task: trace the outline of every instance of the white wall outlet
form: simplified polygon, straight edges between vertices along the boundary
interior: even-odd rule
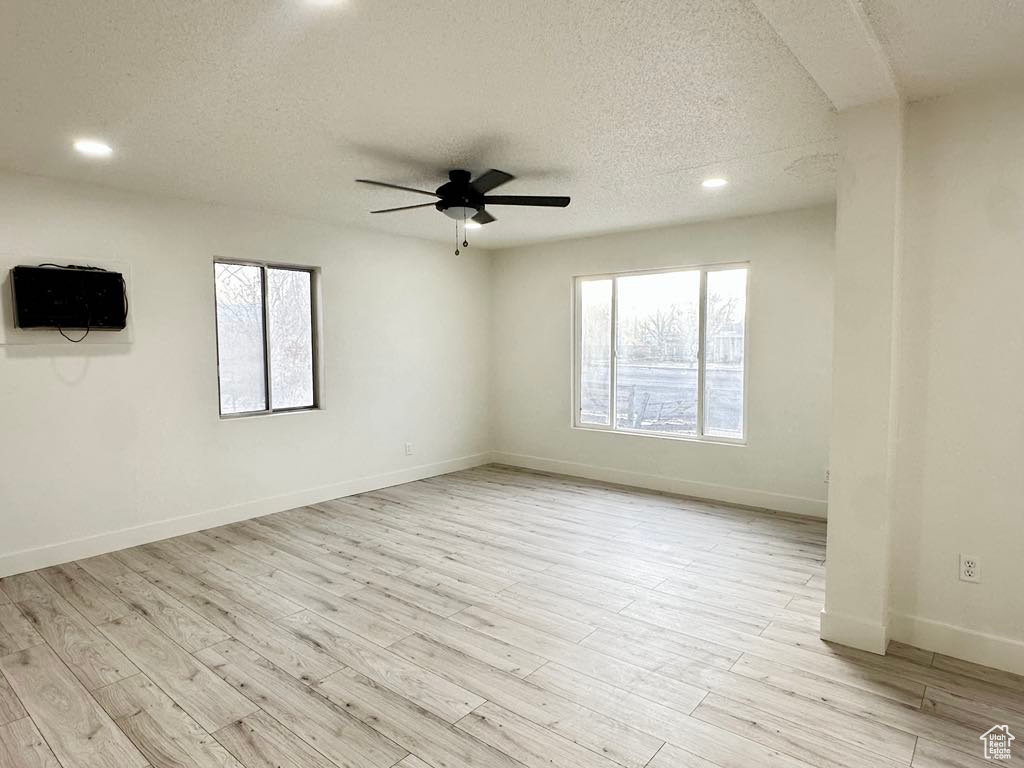
[[[413,444],[412,442],[405,442],[405,455],[409,456],[413,455],[414,451]]]
[[[981,573],[980,562],[976,557],[963,554],[959,554],[959,579],[963,581],[977,583],[981,581]]]

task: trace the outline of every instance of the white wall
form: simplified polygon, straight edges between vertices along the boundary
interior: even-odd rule
[[[1024,282],[1024,85],[973,93],[913,105],[908,109],[904,230],[905,235],[900,386],[901,427],[896,456],[896,510],[892,538],[892,637],[951,654],[1024,673],[1024,404],[1024,334],[1021,311]],[[958,552],[973,555],[981,560],[982,583],[969,584],[957,580]]]
[[[898,354],[897,334],[902,180],[903,110],[899,102],[893,101],[846,110],[839,117],[841,155],[837,191],[834,351],[830,455],[831,459],[826,597],[821,624],[821,637],[878,653],[886,651],[889,605],[889,542],[892,513],[892,446],[896,428],[893,366]]]
[[[31,261],[116,260],[131,264],[134,343],[126,345],[0,347],[0,575],[22,570],[480,462],[490,447],[488,404],[489,253],[472,250],[456,258],[449,247],[271,215],[135,195],[17,175],[0,175],[0,253]],[[322,267],[326,409],[320,411],[231,420],[218,419],[212,262],[213,257],[298,262]],[[416,445],[413,457],[403,455],[406,440]]]
[[[579,239],[496,252],[493,270],[492,370],[495,442],[500,460],[525,466],[622,482],[710,498],[823,516],[825,511],[830,394],[834,210],[830,207]],[[736,446],[587,431],[571,428],[571,389],[572,281],[573,275],[750,260],[748,445]]]

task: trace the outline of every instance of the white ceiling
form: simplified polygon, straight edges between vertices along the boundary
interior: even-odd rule
[[[1018,0],[518,0],[514,3],[491,0],[343,0],[325,7],[312,0],[178,0],[174,2],[6,0],[0,4],[0,168],[268,210],[450,242],[453,223],[432,209],[371,217],[369,209],[422,202],[424,197],[356,185],[353,178],[367,177],[433,190],[449,168],[499,168],[518,175],[503,194],[571,194],[569,209],[492,208],[499,221],[472,235],[477,245],[497,247],[646,226],[775,210],[829,201],[834,198],[834,111],[900,90],[910,98],[924,98],[979,81],[1024,76],[1024,2]],[[113,160],[88,161],[70,152],[71,140],[82,135],[105,138],[117,149]],[[703,177],[729,177],[730,187],[711,193],[699,187]]]
[[[912,100],[937,96],[973,84],[1024,77],[1024,2],[1020,0],[862,0],[870,22],[891,64],[903,95]]]
[[[570,194],[574,200],[568,210],[492,208],[499,221],[472,235],[479,246],[503,246],[635,227],[796,207],[834,199],[834,115],[830,102],[748,0],[539,0],[495,1],[343,0],[335,7],[320,7],[305,0],[177,0],[173,2],[5,0],[0,6],[0,168],[282,212],[450,242],[453,223],[432,209],[371,217],[368,209],[424,202],[418,196],[360,186],[351,180],[362,176],[433,190],[449,167],[500,168],[520,177],[501,189],[506,194]],[[107,162],[86,161],[69,151],[78,136],[100,136],[115,146],[116,156]],[[706,192],[699,182],[709,175],[725,175],[732,183],[726,190]]]
[[[753,0],[763,15],[838,110],[895,99],[900,97],[891,64],[878,39],[859,0]]]
[[[901,96],[909,102],[926,99],[977,85],[1024,80],[1024,0],[751,0],[838,110]]]

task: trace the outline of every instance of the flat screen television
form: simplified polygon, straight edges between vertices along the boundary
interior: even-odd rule
[[[124,330],[127,318],[127,297],[124,279],[121,273],[94,268],[47,266],[16,266],[11,271],[15,326],[24,329],[93,330]]]

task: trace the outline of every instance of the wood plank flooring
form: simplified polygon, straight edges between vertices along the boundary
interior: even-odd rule
[[[984,765],[980,733],[1006,723],[1024,746],[1024,678],[894,644],[885,658],[820,642],[816,630],[824,593],[825,524],[578,480],[488,466],[320,504],[0,580],[0,768],[392,768],[707,768],[840,766],[844,768],[967,768]],[[1009,764],[1024,764],[1022,745]]]

